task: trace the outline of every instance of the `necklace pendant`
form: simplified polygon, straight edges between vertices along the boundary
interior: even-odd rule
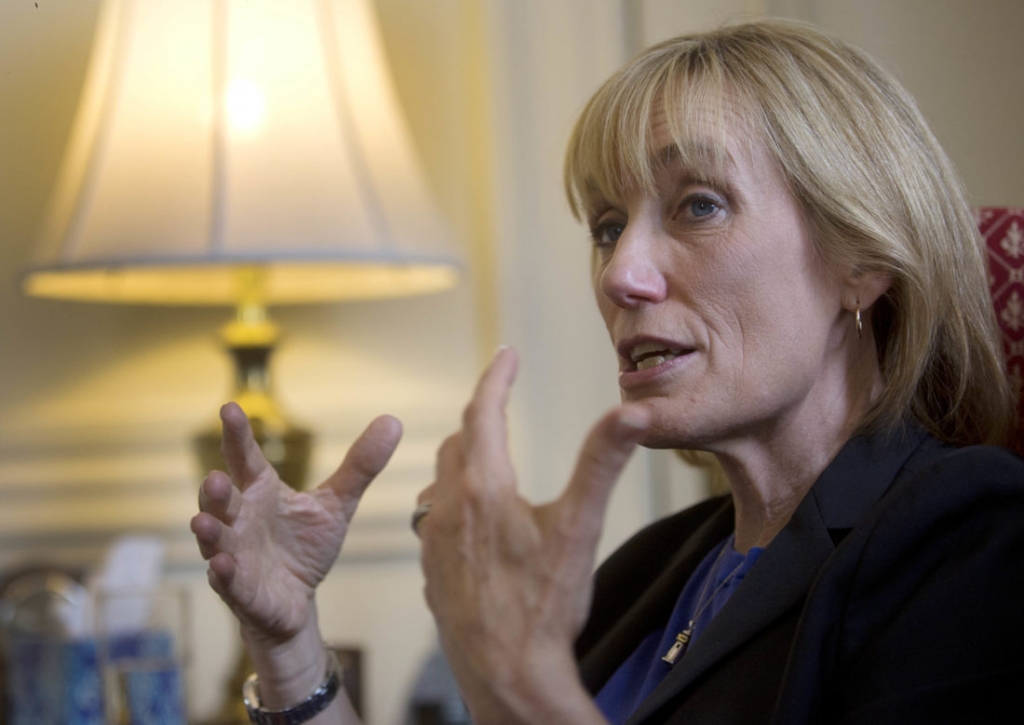
[[[674,665],[678,658],[683,654],[690,639],[692,630],[692,624],[678,634],[677,635],[675,641],[667,652],[661,659],[670,665]]]

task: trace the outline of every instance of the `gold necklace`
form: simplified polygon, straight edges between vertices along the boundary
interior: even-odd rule
[[[704,611],[714,600],[717,595],[731,580],[743,566],[746,561],[745,557],[717,586],[706,601],[704,599],[712,580],[711,578],[705,581],[698,599],[697,609],[685,628],[677,634],[675,640],[667,652],[661,659],[672,666],[685,651],[692,636],[694,624]],[[713,575],[726,551],[730,547],[731,537],[722,548],[708,574]]]

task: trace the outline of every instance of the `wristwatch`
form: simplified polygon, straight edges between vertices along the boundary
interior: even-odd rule
[[[257,674],[253,673],[243,683],[243,699],[251,722],[257,725],[298,725],[304,723],[323,710],[334,700],[340,688],[341,680],[341,668],[333,650],[327,649],[327,667],[324,681],[303,701],[291,707],[282,710],[272,711],[262,707],[259,695]]]

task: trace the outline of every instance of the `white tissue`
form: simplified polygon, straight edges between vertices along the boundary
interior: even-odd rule
[[[133,535],[120,538],[112,544],[100,566],[91,579],[90,588],[100,610],[97,614],[98,625],[108,634],[136,631],[146,628],[150,616],[150,601],[142,594],[154,589],[161,583],[165,549],[163,544],[158,538]],[[117,593],[136,593],[140,596],[110,596]]]

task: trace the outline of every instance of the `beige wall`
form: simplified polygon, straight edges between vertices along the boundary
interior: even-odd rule
[[[274,364],[281,399],[320,436],[315,465],[321,474],[332,466],[363,422],[384,409],[402,416],[408,432],[396,462],[367,495],[346,553],[320,594],[326,636],[366,647],[372,723],[396,723],[419,660],[434,643],[429,617],[421,602],[415,540],[406,528],[414,491],[431,479],[434,448],[454,426],[478,370],[498,341],[518,346],[523,362],[512,405],[512,445],[525,492],[540,500],[557,494],[573,465],[576,448],[595,416],[616,401],[615,364],[590,295],[586,231],[569,217],[561,193],[561,152],[574,117],[595,87],[641,43],[740,15],[772,11],[815,20],[871,50],[903,76],[962,170],[978,202],[1024,204],[1024,160],[1018,131],[1024,99],[1017,57],[1024,5],[1014,0],[771,0],[377,0],[399,90],[437,197],[468,254],[469,275],[457,291],[420,300],[278,311],[287,335]],[[237,644],[231,619],[205,586],[203,569],[187,530],[199,477],[187,441],[227,394],[229,370],[214,334],[227,311],[90,306],[24,299],[13,282],[40,217],[81,81],[97,0],[0,2],[0,294],[0,567],[40,556],[87,563],[113,535],[130,529],[158,533],[171,544],[174,577],[192,586],[203,617],[197,619],[197,668],[193,691],[197,715],[216,707]],[[702,480],[660,452],[637,455],[614,496],[603,552],[654,514],[702,495]]]

